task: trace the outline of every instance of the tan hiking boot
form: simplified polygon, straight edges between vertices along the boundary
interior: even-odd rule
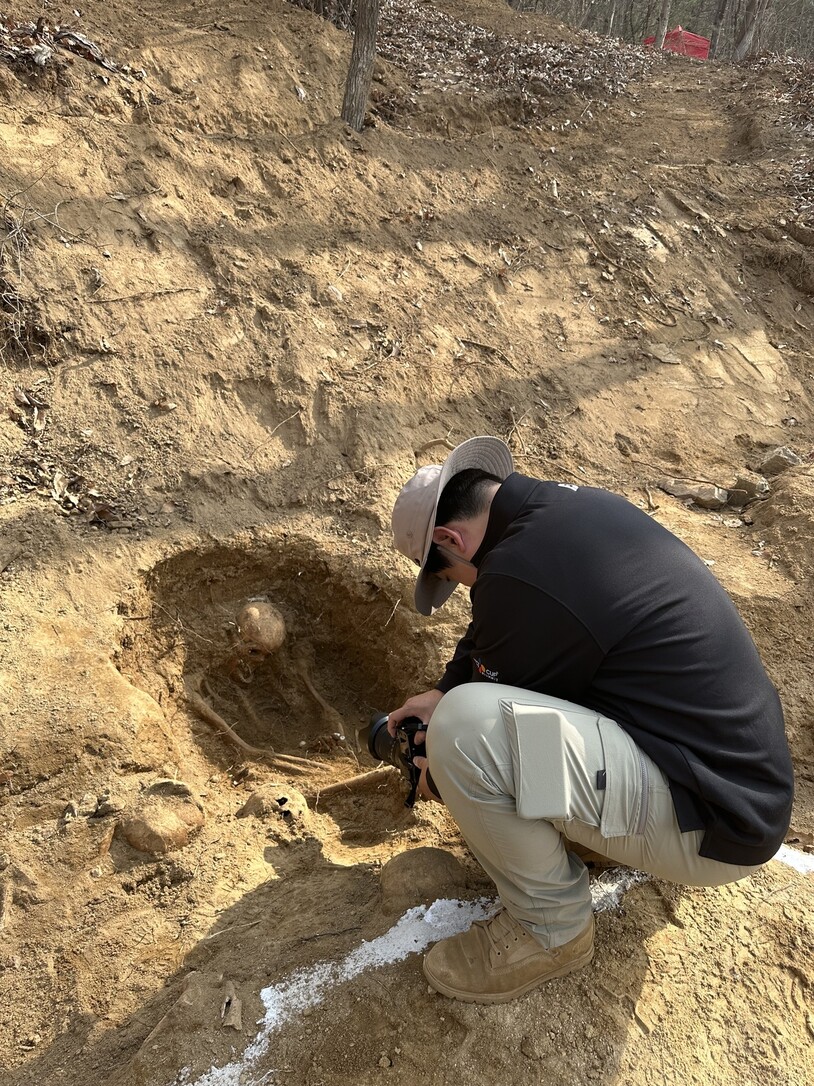
[[[520,996],[546,981],[564,975],[589,963],[593,955],[594,920],[592,915],[583,931],[568,943],[552,949],[545,948],[504,909],[488,920],[475,922],[467,932],[444,940],[433,946],[424,959],[424,973],[431,986],[443,995],[467,1002],[490,1004],[506,1002]]]

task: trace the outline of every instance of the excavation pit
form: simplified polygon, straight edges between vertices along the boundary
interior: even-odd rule
[[[315,790],[375,766],[358,734],[373,714],[395,706],[439,670],[432,643],[428,643],[415,616],[397,607],[399,593],[385,575],[378,577],[359,554],[323,550],[310,538],[286,536],[259,545],[186,551],[164,560],[146,575],[142,597],[121,605],[125,617],[138,618],[126,648],[126,670],[164,706],[168,700],[197,717],[193,730],[212,757],[211,741],[227,746],[229,760],[262,761],[264,755],[307,760],[316,775]],[[256,631],[257,608],[274,611],[286,633],[270,651]],[[251,629],[245,617],[248,604],[253,615]],[[399,786],[385,782],[385,794]],[[293,761],[286,767],[298,771]]]

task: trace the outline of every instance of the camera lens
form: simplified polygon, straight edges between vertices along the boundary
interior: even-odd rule
[[[388,714],[373,718],[371,722],[368,734],[368,750],[372,757],[378,761],[386,762],[399,767],[399,748],[398,741],[387,730]]]

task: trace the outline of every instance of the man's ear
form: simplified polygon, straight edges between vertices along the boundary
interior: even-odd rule
[[[463,538],[460,532],[447,526],[441,526],[435,528],[433,532],[433,542],[449,549],[455,550],[462,553],[464,549],[464,543]]]

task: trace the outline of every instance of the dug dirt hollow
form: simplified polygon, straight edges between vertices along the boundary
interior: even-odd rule
[[[370,715],[435,682],[467,619],[462,590],[431,620],[412,609],[413,570],[391,550],[389,510],[403,480],[472,434],[503,436],[523,473],[622,492],[694,547],[734,598],[783,697],[798,789],[788,842],[803,861],[814,853],[814,690],[810,668],[814,553],[814,225],[808,191],[811,140],[790,107],[787,67],[769,60],[736,68],[632,51],[485,0],[386,6],[368,124],[357,134],[339,122],[350,37],[294,5],[145,0],[130,9],[89,1],[76,27],[114,67],[60,46],[45,64],[0,56],[0,397],[0,690],[0,1007],[0,1083],[37,1086],[440,1083],[805,1086],[814,1080],[813,876],[776,860],[746,882],[708,891],[596,873],[597,943],[594,965],[502,1007],[462,1006],[427,991],[417,948],[488,909],[492,891],[440,806],[408,807],[395,770],[336,791],[333,785],[376,768],[356,739]],[[511,81],[505,64],[519,55],[542,74]],[[604,900],[608,877],[628,892]],[[460,60],[462,41],[486,62]]]

